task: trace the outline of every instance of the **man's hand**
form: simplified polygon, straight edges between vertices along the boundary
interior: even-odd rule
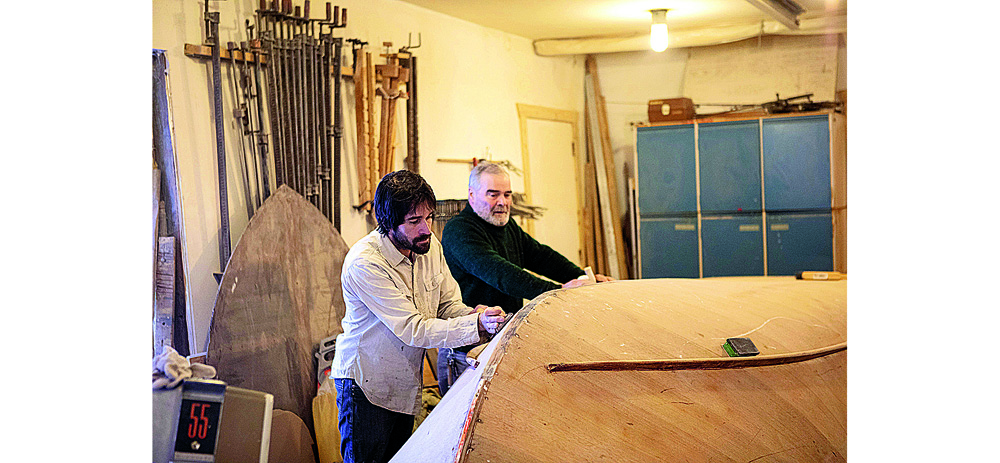
[[[594,275],[594,280],[592,280],[586,275],[580,277],[569,281],[561,285],[563,289],[568,289],[582,286],[590,284],[603,282],[616,281],[612,278],[601,274]]]
[[[470,314],[473,313],[480,313],[484,311],[484,310],[488,308],[488,306],[482,304],[478,304],[471,312],[470,310]]]
[[[506,314],[504,312],[501,307],[488,307],[480,305],[476,308],[479,315],[478,320],[479,330],[494,334],[496,333],[500,325],[504,320]]]

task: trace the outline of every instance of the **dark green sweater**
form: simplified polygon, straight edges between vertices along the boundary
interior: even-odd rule
[[[448,222],[443,231],[441,240],[445,257],[451,272],[461,288],[463,302],[471,307],[481,304],[502,307],[505,312],[514,313],[522,307],[524,299],[532,299],[545,291],[560,288],[562,283],[583,275],[584,271],[557,252],[534,239],[522,230],[512,218],[504,227],[495,226],[482,219],[468,206]],[[556,284],[533,275],[523,269],[529,270],[561,283]]]

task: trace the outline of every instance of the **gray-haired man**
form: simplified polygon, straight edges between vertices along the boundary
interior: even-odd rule
[[[530,300],[542,293],[553,289],[578,287],[586,282],[579,278],[585,271],[548,246],[540,243],[522,230],[510,217],[512,194],[509,175],[503,167],[495,163],[483,162],[473,168],[469,178],[468,199],[469,205],[445,225],[441,240],[449,268],[461,288],[463,302],[469,305],[499,306],[509,313],[517,312],[522,306],[524,298]],[[465,355],[469,346],[458,349],[439,349],[438,362],[438,378],[442,394],[446,392],[451,383],[467,366]],[[596,275],[596,281],[610,281],[603,275]],[[548,277],[551,281],[534,276],[531,272]]]

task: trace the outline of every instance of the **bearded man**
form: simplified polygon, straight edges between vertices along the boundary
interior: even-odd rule
[[[412,433],[414,418],[421,406],[422,367],[425,349],[455,347],[482,342],[497,331],[505,316],[501,308],[483,306],[472,308],[462,303],[458,286],[446,265],[440,244],[430,231],[436,202],[433,190],[420,175],[407,171],[396,171],[385,176],[377,186],[372,203],[378,228],[352,245],[344,261],[341,280],[346,311],[342,324],[344,332],[338,336],[330,375],[336,387],[343,462],[388,462]]]
[[[584,270],[548,246],[541,244],[521,229],[510,217],[511,196],[510,177],[503,167],[495,163],[481,162],[470,173],[468,191],[468,205],[445,225],[441,240],[448,265],[461,289],[463,302],[468,305],[498,306],[511,315],[522,307],[525,299],[530,300],[549,290],[585,285]],[[441,394],[445,393],[452,383],[468,366],[465,353],[473,346],[465,346],[457,349],[439,349],[437,370]],[[604,275],[595,275],[597,282],[612,280]],[[530,272],[552,279],[540,278]]]

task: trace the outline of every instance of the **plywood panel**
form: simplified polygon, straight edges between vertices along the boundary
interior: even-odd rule
[[[317,383],[313,355],[322,339],[339,334],[345,310],[340,282],[341,269],[348,247],[332,225],[318,209],[284,184],[262,206],[254,216],[236,247],[225,271],[217,298],[210,333],[207,362],[217,368],[219,378],[230,385],[274,394],[274,407],[294,412],[313,430],[312,399],[316,395]]]

